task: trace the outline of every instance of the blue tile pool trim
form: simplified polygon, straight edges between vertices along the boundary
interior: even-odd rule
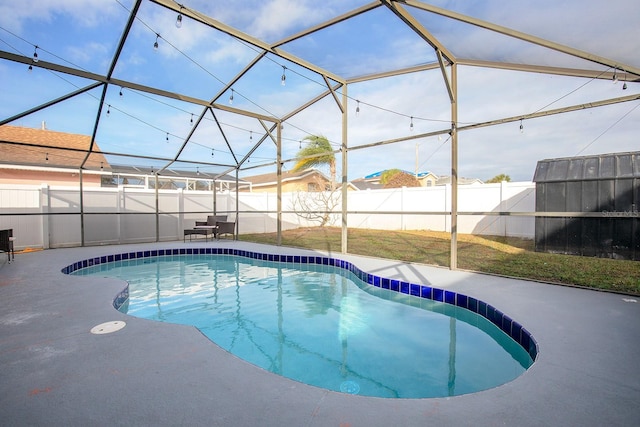
[[[538,353],[538,344],[531,334],[520,324],[493,306],[475,298],[451,291],[403,281],[376,276],[361,270],[350,262],[328,257],[315,256],[268,254],[229,248],[208,248],[184,248],[152,250],[129,252],[86,259],[67,266],[62,269],[63,274],[69,274],[83,268],[110,262],[160,256],[189,255],[230,255],[266,261],[293,263],[326,265],[340,268],[351,272],[367,284],[397,292],[448,304],[470,310],[487,319],[512,338],[529,353],[530,357],[535,361]],[[115,297],[114,306],[118,309],[128,298],[128,286]]]

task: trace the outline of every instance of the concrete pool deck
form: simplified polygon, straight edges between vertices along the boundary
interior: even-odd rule
[[[314,252],[231,241],[195,241],[48,250],[17,255],[15,262],[7,265],[5,256],[0,261],[0,426],[49,425],[117,425],[306,426],[501,426],[600,425],[636,426],[640,419],[640,298],[616,294],[504,278],[400,262],[333,253],[333,257],[348,260],[361,269],[383,277],[396,278],[459,292],[490,303],[527,328],[538,342],[540,355],[532,367],[516,380],[496,388],[463,396],[427,399],[383,399],[344,394],[308,386],[265,371],[243,361],[218,347],[192,327],[132,318],[113,309],[113,300],[125,285],[117,280],[66,276],[59,270],[74,262],[96,256],[139,250],[218,246],[272,253],[309,254]],[[94,326],[111,321],[125,321],[127,326],[117,332],[100,335],[89,333]]]

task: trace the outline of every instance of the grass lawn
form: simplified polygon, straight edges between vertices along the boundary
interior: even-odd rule
[[[640,262],[534,252],[533,240],[486,236],[458,235],[458,268],[480,272],[538,280],[545,282],[567,284],[640,295]],[[348,253],[441,266],[449,266],[450,237],[448,233],[427,231],[390,231],[359,229],[350,229],[348,235]],[[282,245],[335,252],[340,252],[341,228],[323,227],[290,230],[282,232]],[[276,233],[240,235],[240,240],[270,244],[276,244]]]

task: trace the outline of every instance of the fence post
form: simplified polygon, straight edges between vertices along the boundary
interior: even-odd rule
[[[271,218],[270,213],[265,214],[267,215],[263,215],[263,232],[271,232],[270,226],[270,222]],[[270,193],[266,192],[264,194],[266,208],[264,209],[268,212],[270,212],[270,196],[269,198]]]
[[[451,202],[451,184],[445,184],[444,201],[444,207],[443,211],[451,211],[450,200]],[[445,216],[444,231],[446,232],[450,232],[450,220],[451,216],[450,214]]]
[[[500,183],[500,190],[499,196],[500,198],[499,209],[500,213],[505,211],[505,193],[507,182],[502,180]],[[507,235],[507,217],[500,215],[499,218],[500,223],[500,228],[505,238]]]
[[[185,197],[183,189],[179,187],[177,194],[178,213],[177,230],[176,232],[177,236],[177,240],[179,240],[181,232],[184,228],[184,215]]]
[[[400,229],[404,231],[405,229],[404,219],[405,203],[404,204],[406,190],[406,186],[402,186],[401,189],[401,198],[400,202],[401,208],[400,225]]]
[[[49,184],[43,183],[41,187],[40,207],[42,228],[42,243],[43,249],[49,249],[50,245],[50,238],[49,234],[50,222],[50,203]]]
[[[118,186],[117,191],[117,204],[116,208],[117,214],[117,218],[118,240],[119,244],[123,244],[123,234],[124,236],[123,230],[122,211],[124,204],[124,187]]]

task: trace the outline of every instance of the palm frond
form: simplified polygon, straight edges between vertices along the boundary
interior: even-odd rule
[[[335,155],[329,142],[325,136],[308,135],[302,141],[307,141],[307,145],[299,150],[296,156],[299,159],[291,170],[293,171],[298,171],[318,166],[335,164]]]

